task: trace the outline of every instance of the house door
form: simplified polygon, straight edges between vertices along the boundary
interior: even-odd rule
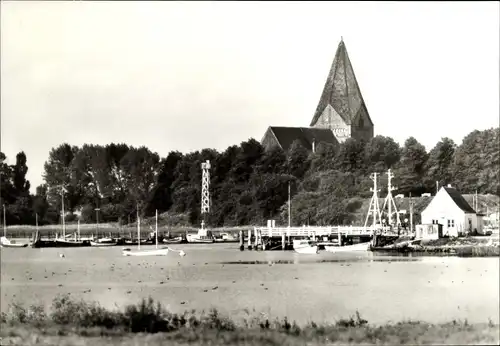
[[[438,238],[443,238],[443,226],[442,224],[438,224]]]

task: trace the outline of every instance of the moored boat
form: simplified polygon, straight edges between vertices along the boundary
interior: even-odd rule
[[[195,234],[186,234],[186,238],[188,243],[213,243],[215,242],[215,238],[212,233],[212,232],[204,228],[203,227],[204,224],[202,222],[202,228],[198,230],[199,231]]]
[[[10,248],[16,248],[27,247],[28,245],[28,243],[16,243],[15,240],[10,240],[5,237],[1,237],[0,240],[0,245],[1,247]]]
[[[297,239],[293,240],[293,248],[295,252],[302,254],[317,254],[319,251],[318,246],[315,242],[305,239]]]
[[[133,251],[129,248],[126,248],[122,249],[122,255],[125,256],[164,256],[168,255],[169,250],[168,246],[167,248],[142,250]]]
[[[118,242],[111,238],[99,238],[101,239],[97,239],[94,241],[90,241],[91,246],[102,247],[116,246]]]
[[[355,245],[337,246],[325,246],[325,250],[329,252],[337,253],[340,252],[359,252],[363,251],[364,252],[369,251],[371,242],[363,242],[365,243],[353,244]]]

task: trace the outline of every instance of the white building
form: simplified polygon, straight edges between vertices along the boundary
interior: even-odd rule
[[[482,234],[482,216],[477,214],[475,210],[471,207],[461,194],[455,189],[448,185],[448,187],[442,187],[429,204],[421,213],[421,223],[425,225],[434,224],[438,224],[439,236],[455,236],[463,235],[476,231]]]

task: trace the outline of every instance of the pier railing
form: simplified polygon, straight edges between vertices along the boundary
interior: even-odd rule
[[[390,231],[389,227],[381,228],[383,227],[377,228],[369,227],[341,226],[313,227],[307,226],[309,227],[270,227],[254,228],[255,231],[259,232],[262,236],[273,237],[289,236],[294,237],[328,236],[341,234],[346,235],[371,235],[374,233],[389,233]]]

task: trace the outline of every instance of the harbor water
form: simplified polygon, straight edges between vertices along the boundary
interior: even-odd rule
[[[330,322],[353,315],[357,311],[372,324],[377,324],[411,319],[432,322],[446,322],[466,319],[470,322],[499,322],[499,258],[417,257],[395,257],[370,253],[330,253],[322,251],[317,255],[303,255],[288,251],[239,251],[238,244],[199,244],[173,245],[172,248],[185,251],[187,255],[183,258],[173,251],[164,257],[122,257],[121,247],[61,249],[1,248],[1,310],[6,312],[13,301],[26,305],[45,304],[48,308],[56,294],[69,293],[73,298],[95,301],[108,308],[121,307],[151,296],[173,312],[180,312],[188,310],[206,311],[212,307],[234,318],[260,314],[271,319],[286,317],[299,323],[316,322]]]

